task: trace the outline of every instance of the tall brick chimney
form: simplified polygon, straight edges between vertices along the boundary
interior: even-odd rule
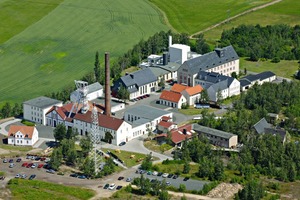
[[[104,114],[108,116],[111,116],[111,107],[110,102],[111,104],[111,99],[110,82],[110,71],[109,56],[109,52],[106,52],[105,55],[105,110]]]

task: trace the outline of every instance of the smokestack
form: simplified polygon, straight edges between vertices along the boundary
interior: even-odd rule
[[[169,48],[172,44],[172,37],[173,36],[169,35]]]
[[[111,104],[110,106],[111,100],[110,83],[110,73],[109,56],[109,52],[106,52],[105,55],[105,111],[105,115],[110,116],[111,116]]]

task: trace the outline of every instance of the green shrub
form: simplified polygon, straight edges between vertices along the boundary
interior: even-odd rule
[[[186,186],[184,184],[180,184],[179,187],[178,191],[181,192],[187,191],[186,190]]]
[[[23,124],[29,126],[35,126],[35,123],[28,121],[23,119],[21,122]]]

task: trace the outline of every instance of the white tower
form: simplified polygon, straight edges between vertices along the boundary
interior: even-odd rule
[[[93,108],[92,113],[91,119],[92,117],[91,139],[92,143],[93,143],[94,151],[94,157],[95,171],[95,175],[98,169],[99,163],[97,157],[97,151],[96,147],[100,142],[100,136],[98,122],[98,112],[96,107],[94,104]]]
[[[70,112],[68,116],[69,118],[72,114],[74,109],[74,112],[77,113],[78,111],[79,104],[82,104],[81,113],[85,114],[89,109],[88,100],[87,101],[88,87],[88,83],[84,81],[78,80],[80,81],[75,80],[75,84],[77,89],[77,99],[74,103]]]

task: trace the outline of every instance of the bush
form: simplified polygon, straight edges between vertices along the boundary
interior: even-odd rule
[[[28,121],[23,119],[21,122],[23,124],[29,126],[35,126],[35,123]]]
[[[280,58],[279,57],[275,57],[270,61],[273,63],[279,63],[280,62]]]
[[[184,192],[186,190],[186,186],[184,184],[180,184],[179,187],[178,191],[180,192]]]
[[[203,189],[199,191],[198,194],[203,195],[205,195],[210,191],[216,187],[219,183],[216,181],[212,182],[211,182],[207,184],[204,184],[203,188],[201,188]]]

